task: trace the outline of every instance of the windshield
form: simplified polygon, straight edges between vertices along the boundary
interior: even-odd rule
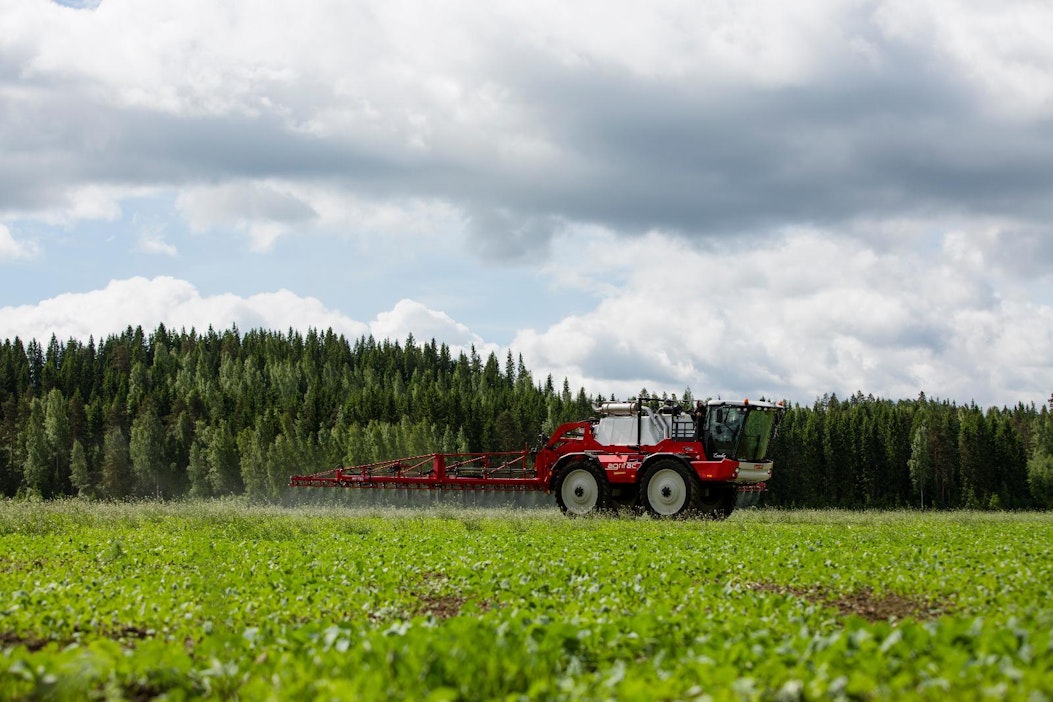
[[[710,456],[721,455],[743,461],[756,462],[765,460],[778,412],[747,406],[722,406],[709,410],[707,425],[707,451]]]
[[[761,461],[767,459],[768,445],[773,433],[772,429],[776,419],[777,413],[773,411],[760,411],[753,409],[748,413],[743,430],[737,458],[746,461]]]

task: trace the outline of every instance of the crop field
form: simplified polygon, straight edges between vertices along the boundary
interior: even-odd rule
[[[50,503],[0,502],[0,699],[464,699],[732,699],[1053,699],[1053,515],[1030,513],[874,513],[744,510],[725,522],[653,520],[629,515],[569,520],[554,510],[321,508],[256,507],[229,501],[152,504],[95,504],[75,501]]]

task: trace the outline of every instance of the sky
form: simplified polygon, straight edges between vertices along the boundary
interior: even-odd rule
[[[1053,6],[1046,2],[913,0],[547,1],[462,0],[443,4],[396,0],[0,0],[0,339],[99,339],[128,327],[331,329],[351,337],[436,339],[458,349],[521,355],[537,381],[549,375],[595,394],[625,398],[641,390],[733,399],[764,396],[808,405],[826,393],[908,399],[919,395],[985,406],[1045,403],[1053,392],[1053,41]]]

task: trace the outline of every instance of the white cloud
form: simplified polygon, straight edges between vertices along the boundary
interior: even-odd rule
[[[195,232],[228,228],[247,234],[252,251],[268,252],[282,236],[320,231],[357,238],[365,244],[379,237],[401,240],[418,246],[422,241],[446,237],[462,228],[463,217],[457,209],[442,201],[417,198],[397,200],[359,197],[337,187],[286,180],[264,179],[228,181],[222,184],[187,188],[177,197],[176,208]]]
[[[331,329],[352,339],[371,334],[375,338],[403,342],[411,332],[420,344],[433,339],[450,346],[455,353],[473,346],[483,355],[498,351],[497,345],[488,343],[442,311],[433,310],[413,300],[401,299],[392,310],[380,313],[368,324],[354,320],[311,297],[302,297],[284,289],[245,297],[232,294],[203,295],[188,281],[163,276],[150,279],[141,277],[112,281],[103,289],[80,293],[67,293],[31,305],[0,307],[0,339],[18,336],[26,340],[35,338],[44,342],[53,334],[61,339],[75,338],[85,342],[90,335],[98,339],[136,325],[149,332],[162,323],[170,329],[224,330],[235,324],[242,330],[261,328],[277,330]]]
[[[88,185],[74,190],[71,194],[69,216],[68,222],[80,220],[95,220],[114,221],[119,219],[123,213],[120,204],[120,199],[137,194],[134,190],[109,186]]]
[[[1053,114],[1053,47],[1048,39],[1047,27],[1053,26],[1053,7],[1046,3],[969,3],[964,6],[952,0],[930,0],[926,2],[892,0],[878,4],[873,16],[880,27],[890,36],[917,46],[932,47],[934,61],[948,63],[949,69],[987,96],[986,108],[1007,115],[1030,116]]]
[[[11,106],[0,134],[0,212],[20,212],[52,222],[118,218],[136,187],[176,193],[180,211],[197,230],[228,228],[243,233],[251,250],[267,252],[283,237],[301,233],[437,228],[460,245],[465,228],[481,223],[472,251],[497,260],[536,258],[560,227],[597,223],[626,233],[659,229],[719,237],[800,223],[916,218],[916,212],[1018,214],[1044,226],[1049,220],[1047,117],[1053,112],[1053,51],[1043,32],[1053,10],[1028,2],[982,4],[853,0],[699,2],[472,2],[434,7],[407,0],[321,0],[307,4],[152,0],[109,0],[86,12],[50,3],[7,3],[0,17],[0,99]]]
[[[417,106],[440,107],[455,120],[489,119],[502,112],[499,85],[472,82],[503,49],[528,50],[550,57],[569,68],[604,66],[646,77],[690,77],[714,83],[749,81],[765,85],[793,83],[826,68],[821,60],[834,48],[859,46],[856,36],[838,31],[839,22],[870,3],[814,0],[792,6],[761,0],[716,5],[667,0],[645,4],[604,0],[570,3],[485,2],[433,7],[406,0],[353,3],[325,0],[300,6],[190,0],[173,7],[170,3],[127,0],[108,0],[91,13],[65,12],[52,6],[9,13],[4,29],[11,40],[30,54],[29,72],[82,75],[127,104],[184,113],[258,113],[276,109],[295,119],[298,110],[290,99],[298,85],[315,82],[353,100],[313,105],[312,118],[427,136],[426,110],[388,111],[403,100]]]
[[[150,254],[162,255],[170,257],[174,257],[178,255],[178,251],[176,247],[165,240],[163,235],[159,233],[149,232],[145,232],[140,235],[137,247],[139,251]]]
[[[492,69],[504,49],[551,57],[569,70],[604,68],[662,80],[689,78],[695,89],[745,82],[761,86],[796,85],[842,69],[855,58],[869,66],[883,66],[881,42],[893,42],[933,56],[991,95],[1050,110],[1052,50],[1043,30],[1053,22],[1053,9],[1041,3],[986,3],[812,0],[791,5],[764,0],[719,4],[666,0],[646,4],[597,0],[569,4],[555,0],[527,5],[509,1],[432,7],[411,1],[353,2],[326,0],[299,5],[191,0],[177,4],[139,0],[108,0],[92,12],[70,11],[50,3],[8,3],[0,27],[9,44],[23,56],[26,76],[78,76],[105,98],[138,107],[184,114],[276,114],[311,132],[368,131],[371,136],[399,134],[403,144],[424,143],[445,123],[465,122],[474,127],[512,126],[528,107],[515,105],[514,94],[493,78]]]
[[[60,339],[75,338],[85,341],[90,335],[98,339],[123,330],[128,326],[141,326],[148,332],[161,323],[170,328],[225,329],[236,323],[240,329],[267,328],[279,330],[316,328],[333,330],[353,338],[368,333],[368,326],[327,308],[318,299],[300,297],[286,290],[243,297],[230,294],[204,296],[189,282],[169,277],[135,278],[111,281],[104,289],[81,293],[67,293],[31,305],[0,307],[0,337],[48,340],[53,333]]]
[[[13,260],[32,258],[38,254],[39,250],[37,246],[34,242],[21,241],[16,240],[6,225],[0,223],[0,263]]]
[[[511,20],[527,41],[572,67],[595,64],[617,67],[644,77],[689,77],[695,82],[715,84],[743,82],[762,85],[795,84],[823,68],[819,60],[834,46],[840,46],[846,40],[836,29],[838,22],[855,9],[858,3],[818,0],[790,5],[762,0],[721,4],[684,2],[677,0],[643,3],[594,0],[569,4],[553,0],[528,6],[513,3],[506,8]]]
[[[377,338],[385,338],[402,341],[412,334],[418,344],[428,342],[433,338],[454,348],[467,350],[470,346],[475,345],[478,353],[496,350],[496,346],[486,344],[482,338],[475,334],[465,325],[457,322],[444,312],[430,309],[418,302],[408,299],[403,299],[398,302],[391,311],[380,313],[370,325],[371,334]]]
[[[270,182],[229,182],[215,186],[198,186],[186,189],[177,199],[177,208],[181,211],[194,231],[203,231],[219,226],[226,226],[248,234],[253,251],[268,252],[276,240],[298,225],[310,224],[318,215],[309,203],[283,185]]]
[[[1053,381],[1053,306],[1034,301],[981,265],[988,252],[972,248],[965,257],[960,233],[948,234],[940,252],[879,252],[854,240],[817,230],[798,229],[758,245],[700,251],[657,232],[636,241],[595,234],[579,243],[596,279],[616,288],[589,313],[568,317],[544,330],[522,330],[513,343],[536,373],[564,374],[593,392],[631,394],[643,387],[677,391],[689,385],[697,396],[785,396],[805,404],[826,392],[849,393],[860,390],[891,398],[912,397],[923,390],[931,396],[992,403],[1043,402]]]

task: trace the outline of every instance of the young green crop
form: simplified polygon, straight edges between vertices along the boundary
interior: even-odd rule
[[[643,699],[980,698],[1039,699],[1053,697],[1053,516],[1044,514],[783,512],[744,510],[725,522],[661,521],[632,517],[568,520],[553,512],[438,508],[430,511],[259,508],[233,502],[122,505],[0,503],[0,698],[83,699],[87,697],[250,699],[352,698],[465,699]]]

